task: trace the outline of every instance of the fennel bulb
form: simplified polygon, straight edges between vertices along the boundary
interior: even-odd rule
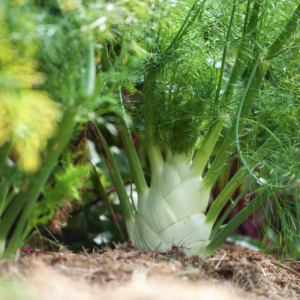
[[[208,204],[210,193],[210,189],[203,182],[201,177],[190,176],[189,173],[191,164],[190,157],[178,153],[167,158],[158,171],[152,175],[151,187],[146,190],[143,194],[139,194],[138,205],[138,211],[132,220],[128,222],[128,231],[134,245],[139,249],[147,249],[152,250],[165,251],[171,248],[172,244],[184,246],[187,255],[199,254],[204,247],[208,244],[212,226],[212,224],[206,224],[205,212]]]

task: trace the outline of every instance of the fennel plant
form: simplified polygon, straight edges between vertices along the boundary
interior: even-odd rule
[[[141,91],[131,90],[139,100],[133,116],[135,127],[146,146],[151,169],[151,181],[148,187],[131,137],[125,110],[128,103],[120,91],[120,105],[123,109],[123,115],[119,116],[119,128],[138,194],[137,211],[131,206],[115,162],[101,133],[96,127],[92,126],[96,140],[104,155],[116,187],[123,210],[129,235],[136,247],[164,251],[170,249],[172,244],[185,246],[187,255],[200,254],[205,256],[212,253],[250,215],[262,205],[266,214],[272,215],[277,229],[285,234],[287,248],[293,237],[291,227],[299,225],[290,210],[290,200],[279,195],[282,190],[288,191],[294,198],[297,207],[297,181],[299,177],[298,149],[299,133],[299,31],[300,9],[299,1],[211,1],[202,0],[191,5],[177,3],[176,9],[171,11],[169,19],[161,23],[157,29],[147,31],[147,36],[151,38],[149,49],[149,57],[140,68],[136,68],[136,82],[143,86]],[[236,189],[245,182],[249,189],[255,189],[255,198],[234,219],[220,229],[225,218],[220,218],[220,213]],[[220,175],[237,156],[241,161],[241,168],[226,185],[208,210],[211,191]],[[117,69],[108,57],[109,67],[108,72],[116,73]],[[235,204],[227,209],[227,215]],[[243,193],[234,203],[242,199]]]

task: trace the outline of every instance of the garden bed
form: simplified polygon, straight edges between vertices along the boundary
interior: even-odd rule
[[[292,260],[284,261],[279,265],[276,257],[262,254],[243,248],[226,245],[214,255],[203,260],[195,256],[189,258],[185,256],[182,248],[175,246],[168,253],[157,253],[144,250],[137,251],[129,242],[120,245],[116,245],[116,249],[99,250],[95,249],[90,254],[85,250],[78,255],[64,250],[57,253],[42,253],[36,252],[17,259],[12,262],[2,261],[0,269],[2,280],[0,299],[6,300],[31,299],[51,300],[80,299],[178,299],[228,299],[295,299],[300,297],[300,263]]]

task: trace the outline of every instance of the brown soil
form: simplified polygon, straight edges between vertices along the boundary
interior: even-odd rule
[[[0,273],[2,277],[0,283],[0,300],[12,299],[17,300],[29,299],[52,300],[76,300],[113,299],[128,300],[143,299],[147,300],[212,299],[232,300],[241,299],[300,299],[300,262],[292,260],[278,264],[278,259],[273,256],[269,256],[243,248],[225,246],[214,255],[203,260],[196,256],[186,257],[181,247],[174,246],[168,253],[157,253],[144,250],[137,251],[129,242],[116,246],[116,250],[95,250],[91,253],[84,252],[80,254],[62,251],[58,253],[35,253],[31,255],[27,255],[13,262],[0,261]]]

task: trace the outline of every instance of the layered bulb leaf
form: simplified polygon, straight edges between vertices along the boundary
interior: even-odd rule
[[[200,254],[202,249],[208,244],[211,231],[212,225],[206,223],[205,212],[209,201],[210,189],[209,185],[205,184],[201,177],[190,176],[190,161],[191,157],[184,154],[177,153],[169,156],[159,169],[152,173],[151,187],[143,194],[139,195],[138,210],[133,219],[127,223],[129,234],[135,246],[139,249],[146,249],[154,251],[166,251],[170,249],[172,245],[183,246],[187,255]]]

